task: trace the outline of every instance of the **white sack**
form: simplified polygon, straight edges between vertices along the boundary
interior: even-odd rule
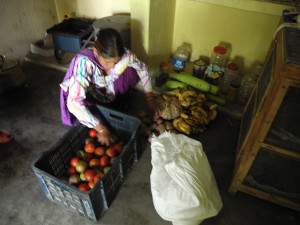
[[[157,137],[153,135],[151,144],[152,158],[152,171],[150,177],[152,194],[154,206],[157,212],[162,218],[175,224],[199,224],[205,219],[217,215],[222,207],[222,202],[215,179],[205,153],[200,142],[181,134],[174,134],[166,132]]]

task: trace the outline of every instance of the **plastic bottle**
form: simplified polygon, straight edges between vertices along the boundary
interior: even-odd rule
[[[226,56],[227,58],[226,51],[227,51],[225,47],[219,46],[215,46],[211,56],[211,64],[216,65],[218,65],[220,67],[225,67],[226,63]]]
[[[230,63],[225,70],[222,81],[221,80],[220,90],[222,93],[227,94],[230,86],[230,82],[235,79],[237,79],[238,75],[238,69],[239,69],[238,65],[234,63]]]
[[[240,90],[239,88],[238,103],[241,104],[246,104],[250,96],[252,91],[254,88],[256,81],[256,74],[253,72],[251,72],[244,75],[241,81]]]
[[[186,64],[187,58],[188,60],[188,52],[185,46],[183,45],[182,45],[178,47],[174,54],[173,61],[173,70],[176,72],[180,72],[184,71]]]

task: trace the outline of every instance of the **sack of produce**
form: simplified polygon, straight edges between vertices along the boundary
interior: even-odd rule
[[[154,206],[157,212],[162,218],[175,224],[197,225],[207,218],[216,216],[222,208],[222,202],[215,179],[207,158],[200,142],[181,134],[174,134],[166,132],[157,137],[154,134],[151,142],[152,160],[151,162],[153,167],[150,177],[152,194]]]

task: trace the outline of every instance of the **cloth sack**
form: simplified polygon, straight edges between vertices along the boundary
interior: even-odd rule
[[[158,214],[165,220],[170,221],[174,224],[189,225],[198,225],[205,219],[211,217],[216,216],[222,208],[222,202],[214,176],[205,153],[200,142],[181,134],[174,134],[169,132],[165,132],[157,137],[153,134],[151,145],[152,157],[151,161],[152,165],[152,169],[150,177],[152,195],[154,206]]]

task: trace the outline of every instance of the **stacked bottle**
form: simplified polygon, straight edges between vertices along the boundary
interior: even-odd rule
[[[238,69],[239,69],[238,65],[234,63],[230,63],[225,70],[223,77],[222,81],[221,79],[220,89],[221,93],[226,94],[227,94],[230,86],[231,81],[237,79],[238,77]]]
[[[250,72],[246,74],[245,74],[242,79],[239,91],[238,98],[238,103],[241,104],[246,104],[254,88],[256,81],[256,75],[254,72]]]
[[[238,91],[240,86],[240,82],[236,79],[235,79],[231,81],[229,87],[228,92],[226,97],[228,105],[229,104],[235,103],[238,95]]]
[[[220,67],[225,67],[226,63],[226,50],[227,52],[226,48],[225,48],[221,46],[215,46],[211,56],[211,64],[216,65],[218,65]]]

